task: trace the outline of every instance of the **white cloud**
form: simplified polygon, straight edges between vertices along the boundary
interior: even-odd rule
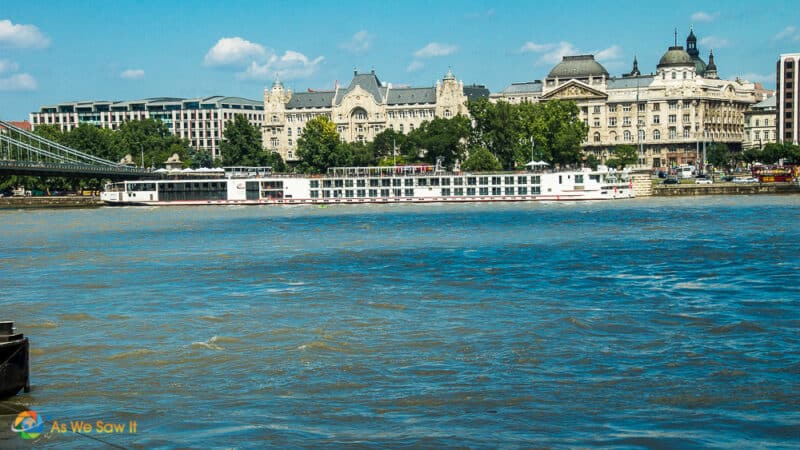
[[[529,52],[542,54],[540,57],[535,64],[556,64],[561,61],[564,56],[570,56],[584,54],[581,50],[569,42],[563,41],[556,43],[546,43],[540,44],[532,42],[526,42],[520,49],[521,52],[525,53]],[[613,45],[604,49],[588,52],[594,55],[596,60],[606,63],[616,62],[622,55],[621,48],[617,45]]]
[[[236,75],[240,79],[266,80],[276,75],[283,79],[288,79],[307,78],[314,74],[318,69],[319,65],[325,58],[321,56],[311,60],[303,54],[292,50],[287,50],[283,56],[271,55],[265,64],[260,64],[252,60],[245,71]]]
[[[204,65],[209,66],[246,65],[253,61],[263,61],[267,53],[263,46],[254,43],[238,37],[222,38],[206,53],[204,60]]]
[[[745,73],[745,74],[740,75],[740,78],[750,81],[757,82],[767,83],[774,82],[776,78],[774,73],[772,74]]]
[[[572,44],[568,42],[562,41],[558,43],[554,43],[538,44],[531,42],[526,43],[521,49],[522,52],[532,52],[542,54],[536,64],[555,64],[561,61],[563,56],[580,54],[580,51]]]
[[[548,50],[552,48],[553,44],[539,44],[532,42],[526,42],[520,49],[521,52],[542,52]]]
[[[409,65],[406,70],[410,72],[416,71],[424,67],[424,63],[418,60],[413,60]]]
[[[15,74],[6,78],[0,78],[0,91],[28,91],[37,89],[37,84],[34,78],[30,75],[26,73],[19,74]]]
[[[621,48],[617,45],[612,45],[612,46],[602,50],[595,52],[595,58],[599,61],[613,61],[621,58],[622,56]]]
[[[356,53],[361,53],[367,51],[371,46],[374,39],[374,35],[370,33],[366,30],[361,30],[354,34],[350,40],[342,44],[341,43],[341,48]]]
[[[795,26],[787,26],[780,32],[774,36],[774,40],[779,40],[788,39],[796,41],[800,41],[800,34]]]
[[[729,41],[724,38],[716,36],[706,36],[708,37],[701,38],[699,42],[700,46],[711,49],[722,48],[729,46]]]
[[[424,47],[418,50],[414,54],[415,58],[427,58],[443,56],[447,56],[457,51],[458,47],[453,45],[431,42]]]
[[[29,25],[13,24],[9,19],[0,20],[0,46],[16,48],[45,48],[49,46],[50,42],[50,38],[41,33],[37,27],[33,25]]]
[[[691,14],[691,22],[711,22],[715,20],[719,15],[719,13],[708,13],[703,11],[699,11]]]
[[[120,77],[124,79],[134,80],[137,79],[143,79],[145,76],[145,71],[141,69],[129,69],[121,72]]]
[[[7,72],[14,72],[18,70],[19,66],[18,64],[12,61],[5,59],[0,59],[0,74]]]

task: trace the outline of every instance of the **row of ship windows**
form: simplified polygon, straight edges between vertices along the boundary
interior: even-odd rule
[[[466,177],[444,178],[431,177],[409,178],[386,178],[358,179],[321,180],[323,188],[339,187],[366,187],[368,183],[370,187],[397,187],[401,186],[410,187],[417,186],[421,187],[432,186],[469,185],[467,186],[484,185],[511,185],[518,184],[523,185],[528,184],[529,179],[531,184],[540,184],[540,176],[535,175],[533,176],[518,176]],[[320,186],[320,180],[311,180],[310,185],[311,189],[318,189]],[[576,183],[583,183],[583,175],[575,175]]]
[[[311,198],[330,198],[349,198],[402,197],[414,197],[414,189],[396,189],[373,189],[343,190],[313,190],[309,192]],[[478,188],[442,188],[440,196],[473,196],[478,195],[482,196],[515,195],[534,195],[542,193],[540,186],[534,186],[530,188],[521,186],[516,188],[512,187],[507,187],[503,188],[497,187],[490,188],[486,187]]]

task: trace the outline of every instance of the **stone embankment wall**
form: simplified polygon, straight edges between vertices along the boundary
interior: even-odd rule
[[[97,207],[103,204],[99,198],[95,196],[73,196],[59,197],[37,196],[35,197],[0,197],[0,209],[38,208],[52,208],[57,207],[76,208]]]
[[[759,183],[749,184],[719,183],[720,184],[700,185],[681,184],[675,185],[659,185],[652,188],[653,196],[688,196],[711,195],[744,195],[767,194],[789,194],[800,193],[800,188],[797,184],[779,183],[757,184]]]

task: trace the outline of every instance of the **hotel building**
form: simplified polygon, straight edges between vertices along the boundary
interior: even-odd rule
[[[789,54],[781,54],[780,58],[777,63],[776,74],[776,121],[777,131],[780,142],[798,145],[800,134],[800,88],[798,84],[800,80],[800,53],[793,53]]]
[[[252,125],[260,129],[264,118],[262,102],[238,97],[214,97],[186,99],[180,98],[154,98],[130,101],[92,101],[60,103],[55,105],[41,107],[39,111],[30,114],[30,121],[34,129],[41,125],[57,125],[63,131],[68,131],[84,123],[115,130],[126,121],[150,118],[162,121],[174,135],[188,140],[191,146],[198,150],[208,151],[215,159],[220,156],[219,149],[226,123],[239,114],[244,115]]]
[[[727,144],[732,151],[741,150],[744,137],[744,114],[749,105],[756,103],[755,84],[742,80],[720,80],[712,51],[707,63],[700,58],[696,38],[692,30],[687,38],[687,47],[675,45],[668,48],[658,63],[655,73],[641,74],[635,57],[631,72],[618,77],[612,77],[605,68],[590,55],[567,56],[551,70],[544,80],[514,84],[490,97],[495,101],[501,100],[513,103],[546,101],[552,99],[574,100],[578,105],[580,117],[590,129],[583,147],[585,153],[594,155],[603,162],[611,156],[613,147],[622,144],[635,145],[639,150],[639,164],[651,168],[660,168],[682,164],[693,164],[699,160],[703,141]]]
[[[449,118],[459,114],[468,115],[465,87],[450,71],[435,86],[427,87],[394,86],[390,83],[382,83],[373,71],[366,73],[355,72],[347,88],[337,84],[333,90],[300,92],[295,93],[286,89],[280,81],[276,80],[269,89],[265,89],[263,107],[266,119],[263,126],[263,144],[266,149],[279,152],[285,161],[297,161],[297,143],[307,122],[317,116],[324,115],[336,124],[337,130],[342,140],[348,142],[370,142],[378,134],[386,129],[407,133],[436,117]],[[471,95],[480,96],[485,89],[481,86],[471,86],[467,90]]]

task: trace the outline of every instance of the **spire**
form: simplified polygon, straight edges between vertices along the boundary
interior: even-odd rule
[[[705,77],[711,79],[718,79],[717,67],[714,61],[713,48],[709,55],[709,62],[706,68]]]
[[[699,52],[697,49],[697,40],[695,35],[693,32],[693,26],[690,27],[690,32],[686,40],[686,50],[693,59],[699,58]]]
[[[640,74],[640,72],[638,66],[638,61],[636,56],[635,54],[633,62],[633,66],[632,70],[629,75],[632,76],[639,76]]]
[[[677,28],[675,28],[674,31],[674,46],[678,47],[677,46]]]
[[[278,88],[283,88],[283,84],[281,82],[279,78],[279,74],[277,72],[275,75],[274,83],[273,81],[272,87],[273,89]]]
[[[450,66],[448,66],[448,71],[444,78],[444,80],[455,80],[455,78],[454,74],[453,74]]]

